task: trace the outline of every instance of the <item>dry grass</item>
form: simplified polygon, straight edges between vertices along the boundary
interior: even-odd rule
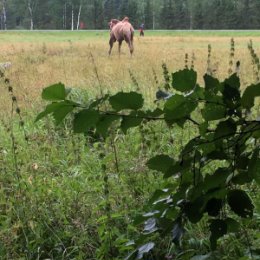
[[[125,43],[123,44],[121,57],[118,58],[117,45],[113,46],[112,57],[108,57],[108,35],[93,35],[81,38],[53,40],[47,36],[36,40],[31,39],[26,41],[28,33],[18,40],[4,41],[8,34],[2,34],[0,46],[0,63],[7,61],[12,62],[12,67],[6,71],[13,85],[21,103],[28,108],[34,108],[38,106],[42,88],[57,82],[62,82],[69,86],[87,89],[94,95],[99,92],[99,85],[94,71],[90,53],[94,56],[103,88],[107,91],[126,90],[131,89],[133,84],[129,74],[129,69],[131,70],[138,82],[142,91],[153,99],[154,93],[157,87],[153,75],[153,68],[160,82],[163,82],[161,65],[164,61],[171,72],[184,68],[184,57],[187,52],[190,58],[193,52],[196,58],[195,67],[199,75],[199,82],[203,84],[203,78],[207,65],[207,47],[210,43],[212,47],[212,65],[216,71],[215,73],[220,79],[224,79],[228,74],[230,37],[204,36],[158,36],[135,37],[135,51],[132,59]],[[241,60],[241,80],[242,86],[254,81],[251,60],[247,46],[250,39],[242,36],[235,38],[235,60]],[[6,97],[8,91],[2,91],[0,109],[9,101]],[[249,37],[253,39],[254,46],[260,46],[260,37]],[[254,50],[260,51],[259,47]]]

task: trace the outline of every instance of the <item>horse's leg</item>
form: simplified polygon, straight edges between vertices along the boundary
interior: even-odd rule
[[[113,45],[116,40],[114,37],[111,37],[109,41],[110,48],[109,50],[109,54],[110,56],[113,46]]]
[[[125,41],[127,42],[130,52],[130,53],[132,57],[133,49],[133,44],[130,38],[129,40],[127,37],[125,37]]]
[[[122,40],[119,40],[118,50],[119,54],[120,57],[121,52]]]
[[[133,45],[133,41],[130,40],[130,48],[129,46],[131,55],[132,56],[134,49]]]

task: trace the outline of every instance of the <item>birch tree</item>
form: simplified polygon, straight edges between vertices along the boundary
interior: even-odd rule
[[[6,0],[2,0],[2,7],[1,22],[1,27],[5,30],[7,30],[7,26],[6,21],[7,21],[6,10]]]
[[[27,0],[27,7],[29,12],[30,20],[30,30],[34,30],[34,13],[37,7],[38,1],[39,0]]]
[[[79,6],[77,20],[77,30],[79,30],[80,20],[81,13],[82,7],[82,1],[80,1]]]
[[[73,32],[74,28],[74,5],[72,2],[71,7],[71,29]]]

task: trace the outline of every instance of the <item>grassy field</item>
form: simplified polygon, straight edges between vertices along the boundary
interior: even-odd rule
[[[154,93],[157,88],[154,78],[153,71],[154,70],[161,84],[162,80],[161,63],[166,63],[170,71],[175,71],[184,67],[184,59],[187,52],[190,65],[192,54],[195,58],[194,65],[199,74],[199,82],[203,84],[203,76],[207,68],[208,44],[212,47],[211,67],[215,75],[222,79],[228,76],[227,68],[229,63],[230,43],[231,36],[235,41],[235,60],[241,60],[241,80],[242,86],[254,81],[251,59],[247,45],[252,38],[256,53],[260,47],[260,35],[259,31],[239,32],[200,32],[165,31],[147,32],[145,38],[140,38],[137,31],[135,39],[135,52],[131,59],[126,44],[123,44],[121,58],[118,57],[117,46],[115,44],[111,58],[108,57],[108,47],[109,31],[94,32],[81,31],[83,32],[0,32],[0,62],[11,62],[12,66],[6,72],[25,106],[32,107],[38,99],[42,88],[50,84],[61,81],[68,86],[87,89],[93,94],[97,92],[98,82],[93,67],[93,62],[89,55],[93,55],[103,89],[111,91],[131,88],[132,83],[129,73],[129,69],[137,80],[142,91],[153,99]],[[5,103],[5,99],[0,102]]]
[[[149,198],[151,192],[165,182],[160,175],[149,172],[145,164],[148,158],[157,153],[177,154],[189,138],[195,134],[192,128],[169,130],[162,124],[147,125],[140,129],[134,129],[126,136],[116,132],[105,142],[90,137],[73,135],[68,122],[61,127],[55,127],[51,120],[42,120],[36,124],[34,120],[38,112],[42,110],[44,104],[41,99],[41,92],[44,87],[62,81],[66,86],[86,90],[85,94],[74,92],[80,98],[93,97],[100,94],[102,88],[103,93],[124,90],[132,90],[137,88],[134,78],[147,101],[146,106],[154,106],[155,93],[164,83],[162,68],[162,63],[166,64],[170,73],[185,67],[185,54],[188,54],[188,66],[193,60],[199,83],[203,85],[203,76],[207,70],[208,44],[212,47],[210,69],[217,78],[224,79],[228,76],[230,56],[230,41],[233,36],[235,43],[235,61],[241,61],[240,75],[242,87],[256,81],[250,54],[247,46],[251,38],[256,54],[260,52],[260,31],[215,32],[147,31],[144,38],[140,38],[137,31],[134,42],[135,52],[131,58],[125,43],[120,58],[115,44],[111,57],[108,57],[109,31],[53,32],[26,32],[0,32],[0,64],[10,62],[12,66],[5,70],[5,76],[9,79],[21,113],[21,117],[15,113],[11,97],[4,83],[0,81],[1,92],[0,101],[0,260],[82,260],[91,259],[116,260],[123,259],[126,253],[120,251],[121,245],[137,232],[131,221],[132,217],[142,210],[143,203]],[[224,245],[231,243],[231,238],[221,242],[220,259],[238,259],[243,256],[244,235],[240,237],[240,241],[230,249]],[[205,225],[194,227],[190,227],[190,241],[196,237],[201,245],[194,244],[188,245],[200,253],[209,249]],[[109,235],[106,231],[107,216],[106,205],[107,195],[104,190],[107,186],[110,192],[109,199],[111,204],[112,224]],[[118,257],[106,258],[114,252],[107,252],[111,239],[113,248]],[[106,164],[107,172],[102,171],[102,164]],[[167,241],[161,241],[162,247],[167,247]],[[24,132],[28,137],[28,142],[24,137]]]

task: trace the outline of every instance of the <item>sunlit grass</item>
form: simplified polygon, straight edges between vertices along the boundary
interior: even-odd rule
[[[244,35],[240,32],[233,32],[228,35],[222,32],[148,32],[144,38],[140,38],[137,31],[134,43],[136,49],[131,59],[126,43],[123,45],[121,58],[118,55],[116,43],[111,57],[108,57],[108,43],[109,31],[93,32],[8,32],[0,33],[1,47],[0,62],[11,62],[12,66],[7,72],[18,94],[19,98],[23,100],[26,106],[30,107],[39,100],[41,90],[50,84],[62,81],[68,86],[87,89],[93,95],[98,94],[99,86],[90,54],[93,54],[103,89],[107,91],[127,90],[133,88],[129,73],[130,69],[138,81],[142,92],[152,98],[157,88],[153,78],[153,68],[162,83],[162,76],[161,63],[166,62],[170,72],[184,68],[184,57],[186,52],[191,57],[194,52],[195,58],[195,69],[198,73],[200,83],[203,83],[203,78],[207,65],[207,47],[210,43],[212,47],[212,57],[211,62],[217,78],[224,79],[228,74],[227,69],[229,61],[230,37],[235,37],[235,60],[241,60],[241,79],[242,87],[253,80],[251,58],[247,49],[248,42],[252,38],[256,53],[259,49],[260,37],[258,32],[248,32]]]
[[[1,81],[0,110],[0,168],[1,172],[0,185],[1,204],[0,259],[61,259],[72,260],[95,259],[95,250],[102,244],[97,233],[102,221],[98,221],[101,216],[105,217],[104,204],[104,184],[101,164],[105,162],[108,170],[112,211],[121,218],[117,225],[122,235],[131,237],[125,230],[132,216],[139,211],[151,192],[163,182],[160,173],[151,174],[145,165],[148,158],[157,153],[164,153],[177,156],[186,141],[195,133],[191,124],[182,131],[176,127],[171,131],[163,124],[155,122],[153,126],[142,130],[146,139],[141,136],[140,129],[132,129],[127,136],[117,133],[107,142],[100,145],[99,140],[90,140],[85,136],[74,136],[68,126],[55,128],[50,118],[34,123],[35,115],[43,109],[41,94],[42,89],[53,83],[62,82],[67,86],[87,90],[89,97],[99,95],[101,91],[105,92],[128,91],[136,88],[131,79],[129,71],[133,74],[148,104],[151,105],[158,87],[154,78],[154,70],[160,85],[164,82],[161,64],[165,62],[170,72],[184,68],[186,52],[190,65],[193,52],[195,56],[194,66],[198,74],[198,80],[201,85],[207,67],[208,43],[212,46],[211,64],[215,74],[220,80],[228,76],[230,41],[231,36],[235,38],[235,60],[241,60],[241,79],[242,87],[254,81],[252,66],[247,44],[252,39],[257,54],[259,52],[260,38],[259,33],[243,33],[187,32],[146,32],[145,38],[140,38],[137,31],[134,42],[135,50],[132,59],[124,42],[121,57],[117,56],[117,44],[113,48],[112,57],[108,57],[108,47],[109,32],[8,32],[0,33],[0,63],[11,62],[12,66],[5,71],[14,90],[25,123],[24,127],[29,137],[29,142],[25,141],[18,115],[14,112],[12,117],[11,108],[12,100],[5,86]],[[111,140],[115,141],[118,157],[119,173],[116,172],[114,154],[111,144]],[[15,172],[15,156],[17,156],[18,170],[21,180],[17,180]],[[100,155],[105,153],[106,157],[103,161]],[[194,238],[198,233],[197,228],[194,232]],[[17,147],[14,153],[13,146]],[[98,77],[95,72],[96,65]]]

